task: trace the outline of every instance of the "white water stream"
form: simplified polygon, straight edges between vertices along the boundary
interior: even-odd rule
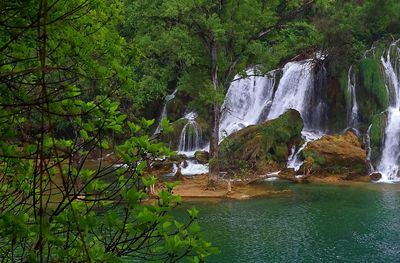
[[[262,118],[264,121],[272,103],[272,97],[274,92],[275,80],[275,71],[269,73],[265,76],[250,76],[256,72],[253,70],[248,70],[247,73],[250,77],[242,78],[239,75],[235,76],[236,81],[233,81],[226,95],[222,108],[222,114],[220,124],[220,140],[232,133],[245,127],[258,123]]]
[[[399,41],[396,41],[390,46],[385,55],[381,56],[381,62],[383,66],[386,85],[389,91],[390,97],[390,104],[387,110],[388,115],[382,154],[377,170],[382,174],[381,182],[395,182],[400,181],[400,54]]]
[[[351,97],[351,99],[350,104],[348,108],[349,109],[348,114],[348,127],[355,128],[353,129],[358,129],[358,106],[356,92],[356,86],[355,73],[353,70],[353,66],[350,66],[349,70],[348,71],[348,92]]]
[[[289,109],[296,109],[301,115],[304,121],[304,128],[302,135],[305,141],[304,145],[298,149],[294,147],[288,161],[288,167],[298,170],[302,163],[299,155],[309,141],[320,138],[323,134],[321,126],[323,116],[324,116],[323,98],[317,95],[322,93],[315,92],[315,75],[314,70],[317,60],[308,59],[306,60],[287,63],[282,70],[282,76],[277,87],[276,91],[274,90],[276,81],[276,71],[272,71],[265,76],[259,76],[255,77],[251,76],[232,83],[225,98],[223,106],[223,112],[220,124],[220,133],[221,137],[228,135],[247,126],[267,120],[274,119],[278,117]],[[251,74],[254,70],[249,70],[247,74]]]
[[[167,110],[168,102],[169,102],[173,99],[174,99],[177,92],[177,90],[176,88],[173,92],[165,97],[164,100],[162,111],[159,118],[158,119],[158,124],[156,129],[154,133],[155,134],[156,134],[160,133],[161,129],[161,123],[163,118],[166,117],[167,117]]]

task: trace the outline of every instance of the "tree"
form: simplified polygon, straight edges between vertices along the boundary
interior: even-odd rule
[[[138,62],[139,55],[133,47],[128,47],[115,28],[121,20],[124,8],[123,1],[115,0],[30,0],[26,1],[3,1],[0,5],[0,196],[0,252],[3,262],[120,262],[125,257],[147,261],[176,261],[187,256],[197,263],[213,251],[211,245],[202,239],[196,219],[198,213],[194,208],[188,211],[187,223],[180,223],[171,216],[170,211],[180,202],[180,198],[171,194],[172,184],[168,184],[157,194],[157,201],[154,205],[142,203],[148,196],[145,189],[156,182],[151,175],[144,176],[144,171],[155,158],[172,155],[171,151],[162,144],[156,143],[147,134],[151,121],[131,122],[120,112],[118,103],[111,98],[118,98],[120,89],[131,84],[130,75]],[[119,144],[111,139],[113,134],[119,134],[124,140]],[[107,159],[105,154],[114,151],[112,158]],[[94,157],[99,158],[94,162],[89,161]]]
[[[322,34],[321,45],[329,54],[330,66],[331,74],[339,75],[339,73],[347,75],[348,67],[364,57],[366,50],[370,50],[376,41],[387,39],[393,40],[392,38],[399,34],[400,25],[399,21],[400,11],[400,2],[393,0],[355,0],[351,1],[342,0],[335,1],[315,11],[313,22]]]
[[[134,1],[131,5],[125,32],[144,53],[146,68],[163,69],[164,74],[160,80],[166,82],[176,79],[180,90],[185,90],[203,107],[208,107],[211,118],[210,157],[211,155],[209,182],[218,181],[218,155],[220,107],[224,93],[227,89],[237,73],[245,76],[245,71],[248,67],[257,65],[258,74],[264,73],[284,58],[293,55],[296,51],[316,43],[319,36],[314,28],[301,15],[317,1],[311,0],[267,1],[251,0],[241,1],[237,0],[221,1],[187,0],[183,1],[173,0],[153,0],[149,1]]]

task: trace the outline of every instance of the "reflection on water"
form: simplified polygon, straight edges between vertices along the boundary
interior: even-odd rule
[[[200,220],[208,240],[220,248],[221,254],[212,257],[206,262],[400,262],[400,185],[371,184],[349,185],[328,185],[294,184],[276,181],[265,183],[280,188],[288,188],[292,190],[292,195],[272,197],[245,201],[224,201],[217,203],[204,203],[186,204],[181,209],[194,205],[200,210]]]

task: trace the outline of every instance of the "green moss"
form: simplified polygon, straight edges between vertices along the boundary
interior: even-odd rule
[[[312,158],[313,162],[314,161],[313,165],[313,169],[318,169],[322,166],[323,166],[325,162],[324,158],[317,153],[313,151],[303,151],[303,155],[304,159],[308,158]]]
[[[167,113],[168,119],[172,122],[174,122],[181,118],[186,110],[187,106],[185,102],[180,97],[176,97],[167,103]]]
[[[386,109],[389,102],[389,98],[387,90],[385,86],[384,79],[381,72],[379,60],[377,58],[369,57],[369,58],[362,59],[358,65],[358,84],[362,84],[360,88],[357,84],[357,91],[359,96],[358,100],[360,112],[365,123],[369,123],[372,118],[372,116]]]
[[[372,124],[370,132],[371,152],[371,157],[372,161],[376,161],[380,154],[383,144],[382,146],[385,131],[386,119],[386,114],[378,114],[373,116],[372,120]]]
[[[286,144],[278,144],[273,146],[273,150],[275,153],[275,158],[273,158],[277,161],[287,160],[287,157],[289,153],[288,148]]]
[[[342,94],[344,94],[344,98],[345,98],[346,105],[350,105],[352,99],[351,94],[348,88],[348,72],[344,71],[346,70],[341,70],[340,74],[339,75],[340,91],[341,89]]]
[[[291,146],[302,144],[301,133],[303,126],[303,122],[299,113],[294,110],[289,110],[278,118],[273,120],[268,121],[261,124],[247,127],[231,135],[224,139],[220,146],[219,159],[220,166],[222,170],[231,171],[235,171],[240,170],[239,163],[245,162],[250,169],[257,169],[257,167],[265,167],[265,161],[273,161],[285,167]]]

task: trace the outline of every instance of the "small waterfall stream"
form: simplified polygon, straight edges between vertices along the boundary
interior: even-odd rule
[[[180,138],[178,148],[178,152],[186,153],[189,152],[194,152],[201,149],[202,137],[202,132],[197,123],[195,119],[197,118],[197,114],[194,112],[188,112],[184,117],[187,121],[187,122],[184,126],[180,135]]]
[[[320,138],[325,134],[321,132],[312,131],[314,132],[312,132],[303,130],[302,132],[302,136],[304,141],[303,145],[296,151],[296,147],[294,145],[291,150],[291,154],[288,159],[287,168],[292,168],[296,171],[298,171],[303,163],[303,162],[300,158],[300,153],[302,152],[309,142],[316,140]]]
[[[390,97],[390,104],[387,110],[388,114],[387,125],[385,131],[385,135],[383,149],[381,159],[378,165],[377,169],[382,175],[382,179],[379,181],[386,182],[400,181],[400,55],[399,40],[390,45],[385,55],[381,56],[381,62],[383,66],[386,85],[389,91]]]
[[[168,102],[175,98],[176,92],[177,94],[177,90],[176,88],[173,92],[165,97],[164,100],[162,111],[159,118],[158,119],[158,124],[156,129],[154,133],[155,134],[156,134],[160,133],[161,129],[161,123],[163,118],[166,117],[167,117],[167,110]]]
[[[355,73],[353,70],[353,66],[350,66],[349,70],[348,71],[348,92],[351,97],[350,104],[349,106],[348,104],[348,127],[356,129],[358,128],[358,107],[356,93],[356,86]]]
[[[196,151],[203,150],[204,146],[203,145],[202,131],[197,122],[196,123],[197,113],[193,112],[188,112],[184,117],[187,121],[187,122],[182,129],[179,142],[178,149],[178,153],[185,155],[189,158],[186,161],[179,164],[179,168],[182,175],[194,175],[199,174],[208,173],[208,164],[201,164],[196,161],[194,157]],[[175,174],[178,170],[177,168],[174,172]]]

